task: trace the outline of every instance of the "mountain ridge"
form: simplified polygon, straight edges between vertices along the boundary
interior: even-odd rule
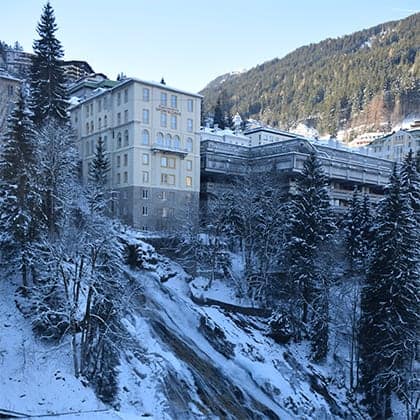
[[[300,47],[281,58],[274,58],[239,74],[228,73],[215,78],[200,92],[204,97],[204,114],[212,113],[219,98],[225,113],[240,113],[242,117],[258,119],[265,123],[285,129],[291,129],[301,122],[322,132],[334,135],[340,130],[347,130],[349,139],[361,131],[376,130],[386,131],[409,115],[418,115],[420,108],[420,12],[403,19],[384,23],[338,38],[328,38],[320,42]]]

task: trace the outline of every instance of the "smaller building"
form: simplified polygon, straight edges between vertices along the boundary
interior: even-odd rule
[[[273,143],[285,140],[293,139],[298,137],[298,136],[289,132],[284,131],[268,127],[259,127],[251,129],[245,131],[244,135],[250,139],[250,146],[255,146]]]
[[[420,128],[412,128],[408,129],[402,129],[377,139],[365,147],[369,151],[369,155],[384,159],[391,160],[395,162],[402,162],[411,149],[415,154],[420,148]]]

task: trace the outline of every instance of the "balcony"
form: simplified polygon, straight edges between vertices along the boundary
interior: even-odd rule
[[[189,151],[186,149],[181,148],[157,143],[153,143],[151,147],[151,150],[156,153],[156,152],[160,152],[168,154],[174,154],[179,156],[183,159],[184,158],[188,155]]]

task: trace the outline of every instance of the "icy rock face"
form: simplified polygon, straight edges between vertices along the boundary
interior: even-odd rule
[[[214,349],[223,355],[228,359],[233,357],[235,345],[227,340],[226,336],[224,332],[220,327],[216,325],[207,317],[202,316],[200,318],[200,325],[199,329],[202,333],[204,337],[208,340]]]

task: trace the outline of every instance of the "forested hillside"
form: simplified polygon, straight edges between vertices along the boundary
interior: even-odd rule
[[[420,12],[403,20],[386,23],[335,39],[327,39],[319,43],[302,47],[282,58],[277,58],[259,65],[244,73],[220,76],[205,87],[200,93],[204,95],[204,113],[212,113],[219,98],[224,111],[231,114],[238,112],[244,117],[257,118],[268,124],[289,129],[302,122],[315,127],[322,133],[335,135],[338,130],[347,129],[351,138],[358,131],[377,129],[386,130],[406,117],[418,113],[420,109]]]

